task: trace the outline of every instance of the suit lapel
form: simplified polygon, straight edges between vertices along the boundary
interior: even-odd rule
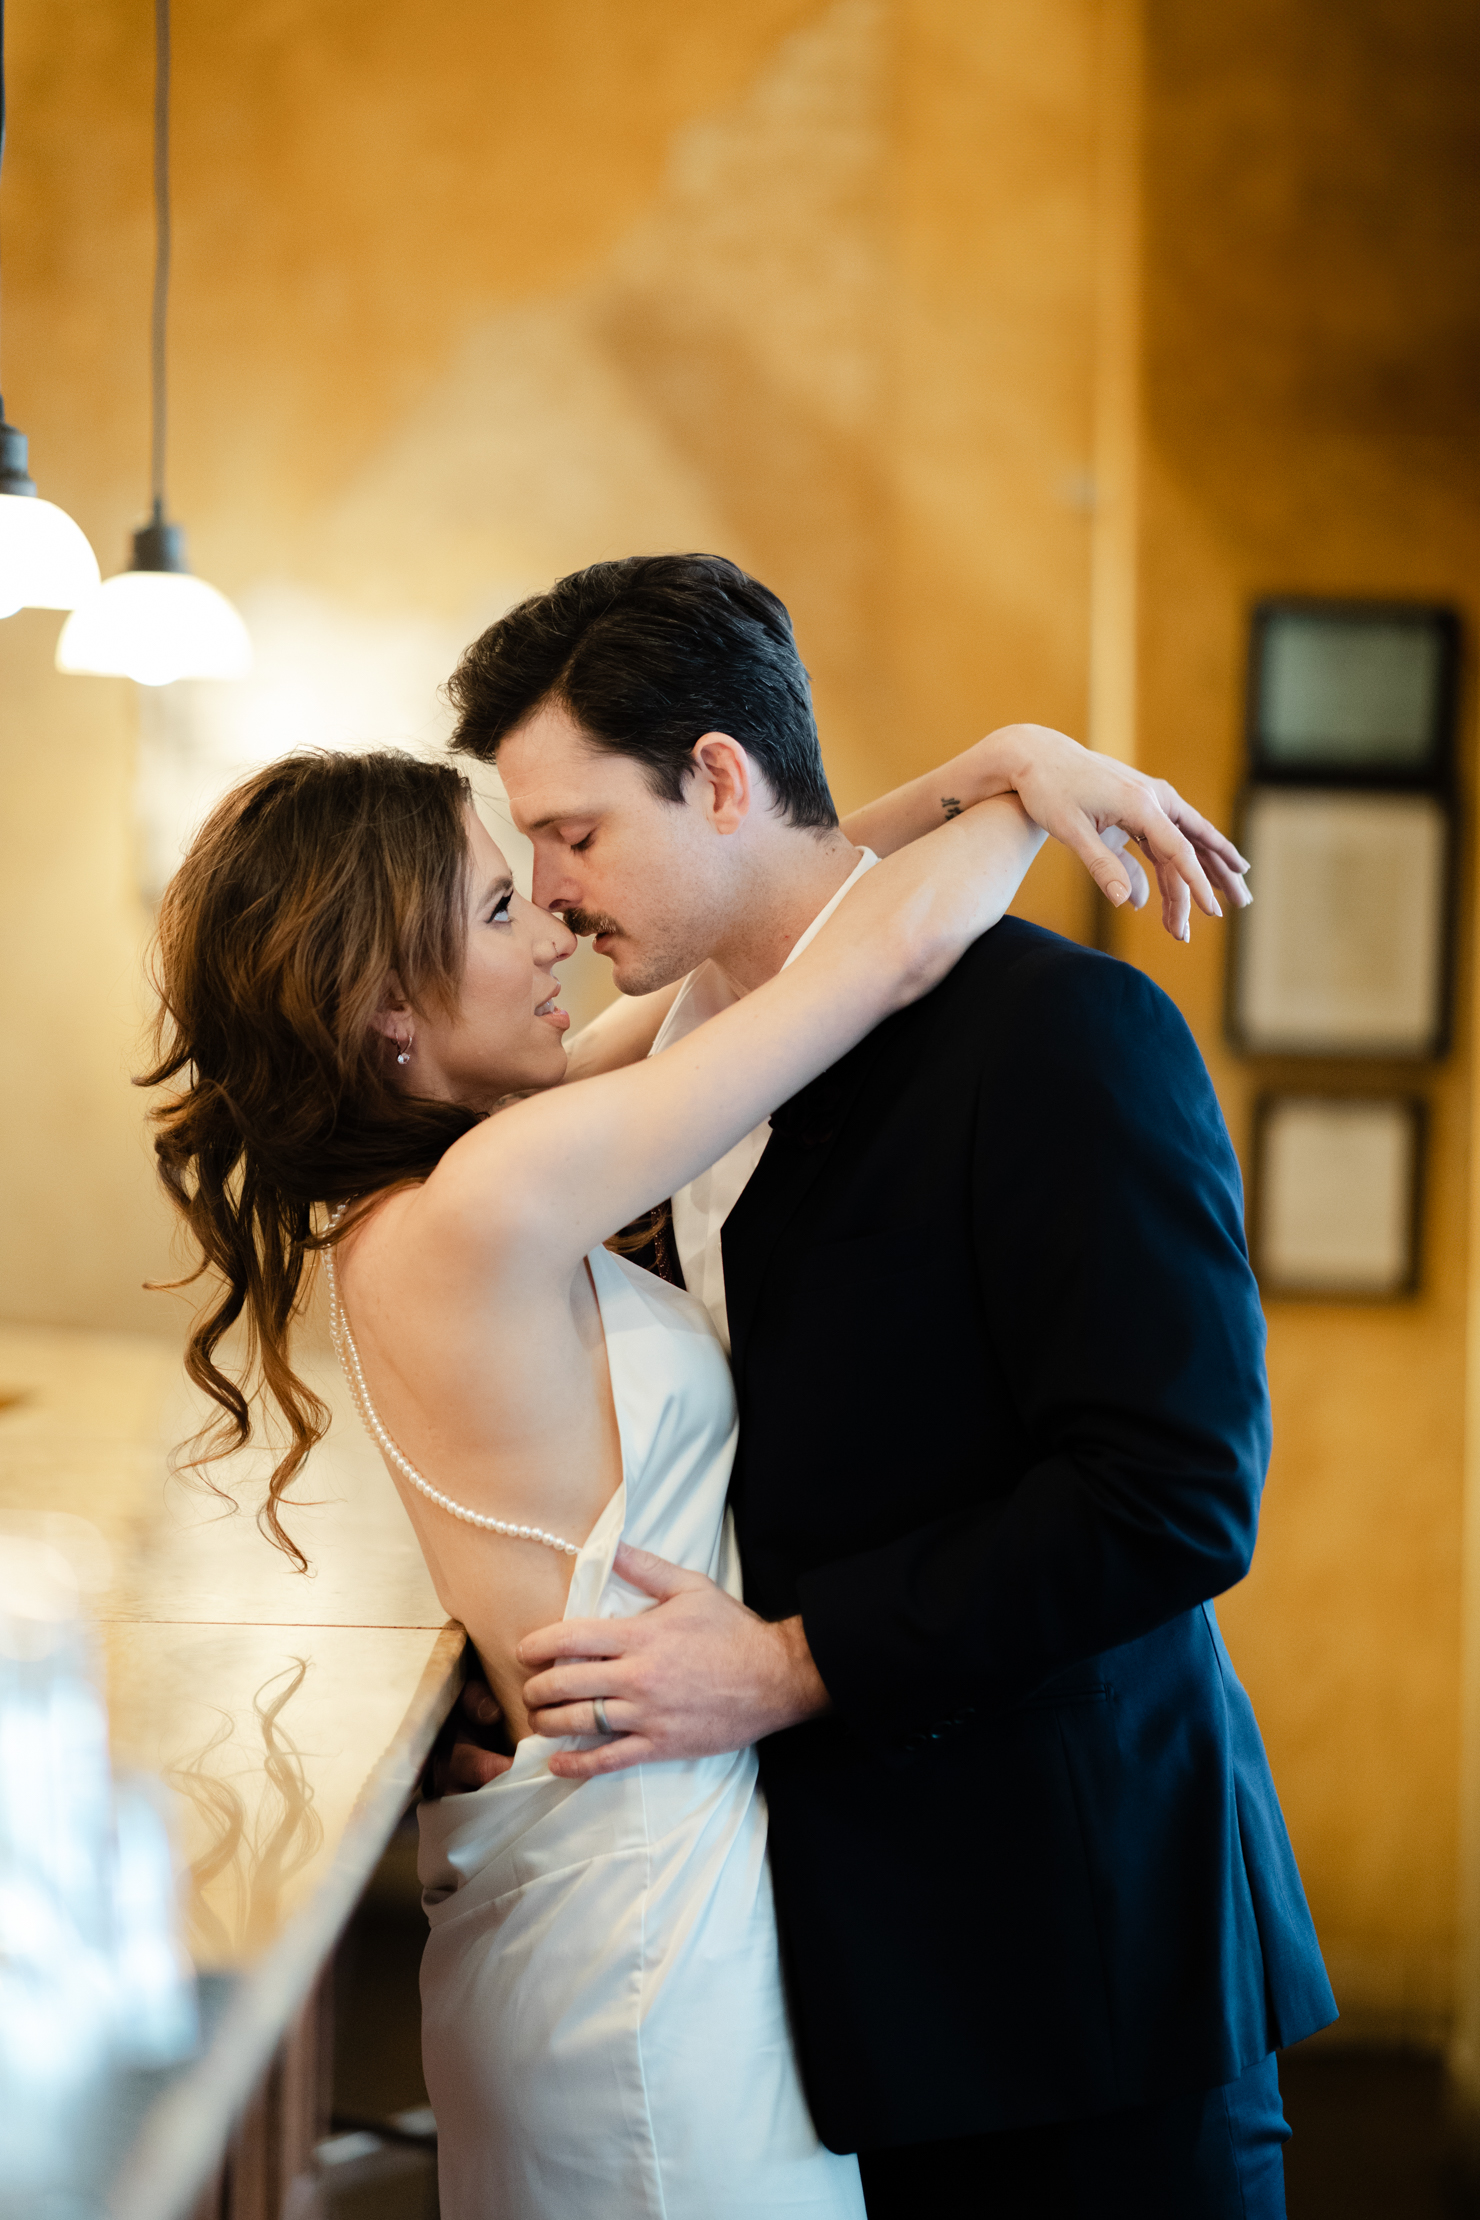
[[[881,1026],[773,1114],[771,1137],[755,1171],[723,1227],[721,1243],[733,1366],[738,1379],[743,1371],[745,1349],[770,1261],[785,1231],[820,1172],[849,1113],[879,1055],[886,1026]]]

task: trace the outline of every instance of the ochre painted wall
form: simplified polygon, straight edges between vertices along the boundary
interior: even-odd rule
[[[170,1331],[139,1283],[166,1264],[166,1232],[126,1075],[137,1055],[146,900],[189,811],[254,755],[302,739],[428,738],[440,728],[435,688],[464,640],[512,597],[596,556],[677,545],[721,547],[788,598],[814,679],[830,768],[844,805],[1017,714],[1085,730],[1097,271],[1110,213],[1095,203],[1103,24],[1130,0],[571,0],[454,0],[429,11],[400,0],[177,0],[172,495],[200,571],[238,598],[259,648],[250,684],[139,699],[124,682],[63,680],[50,667],[58,619],[30,612],[0,625],[0,922],[13,964],[0,1134],[5,1316]],[[1140,758],[1225,814],[1236,792],[1245,606],[1272,587],[1437,593],[1466,604],[1477,569],[1472,157],[1461,95],[1477,56],[1459,0],[1332,10],[1316,0],[1152,0],[1147,17]],[[1272,1312],[1277,1448],[1257,1569],[1222,1614],[1262,1718],[1314,1904],[1354,2025],[1432,2033],[1447,2007],[1453,1920],[1466,1036],[1435,1078],[1426,1291],[1413,1306]],[[12,129],[4,185],[6,398],[46,491],[77,515],[112,570],[146,492],[150,15],[147,0],[11,0]],[[1117,945],[1166,984],[1193,1021],[1242,1147],[1256,1078],[1221,1043],[1222,930],[1172,949],[1145,919],[1116,922]],[[1083,935],[1093,914],[1074,867],[1046,857],[1022,907]],[[153,799],[152,834],[132,823],[140,785]]]
[[[1271,591],[1433,598],[1459,606],[1473,641],[1480,605],[1480,142],[1473,93],[1480,57],[1480,18],[1459,0],[1396,10],[1369,0],[1338,9],[1256,0],[1218,9],[1154,0],[1148,10],[1141,757],[1227,812],[1242,778],[1243,665],[1249,604]],[[1329,1083],[1420,1089],[1431,1109],[1422,1293],[1408,1304],[1268,1304],[1275,1443],[1255,1570],[1220,1613],[1258,1712],[1350,2032],[1433,2039],[1451,2009],[1454,1948],[1470,989],[1461,955],[1455,1047],[1438,1067],[1328,1067]],[[1186,952],[1157,942],[1140,920],[1119,939],[1174,994],[1195,1027],[1245,1163],[1256,1092],[1309,1081],[1312,1068],[1233,1056],[1221,1037],[1222,947],[1206,932]],[[1469,798],[1475,698],[1467,675],[1459,749]],[[1458,940],[1468,946],[1466,884]]]

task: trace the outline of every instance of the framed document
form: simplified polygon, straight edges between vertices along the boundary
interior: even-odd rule
[[[1424,1109],[1420,1100],[1404,1097],[1346,1097],[1290,1094],[1265,1097],[1256,1109],[1251,1246],[1256,1273],[1266,1295],[1311,1298],[1384,1300],[1412,1293],[1418,1285]]]
[[[1230,974],[1229,1031],[1236,1044],[1250,1054],[1430,1059],[1446,1045],[1450,822],[1446,803],[1434,794],[1260,786],[1245,797],[1241,838],[1251,864],[1252,907],[1237,916]]]
[[[1252,776],[1261,779],[1440,787],[1447,782],[1451,766],[1460,628],[1454,611],[1425,605],[1277,600],[1258,605],[1252,624],[1249,693],[1249,751]]]

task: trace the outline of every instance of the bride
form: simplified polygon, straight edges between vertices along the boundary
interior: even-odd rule
[[[314,1256],[326,1257],[335,1338],[360,1410],[403,1500],[445,1609],[466,1627],[512,1736],[512,1760],[477,1792],[422,1806],[422,1871],[431,1928],[423,1975],[425,2072],[438,2123],[445,2220],[755,2220],[772,2212],[851,2220],[864,2213],[856,2160],[822,2148],[809,2120],[787,2035],[754,1752],[638,1766],[580,1783],[559,1776],[558,1761],[609,1725],[589,1703],[558,1741],[530,1732],[515,1652],[521,1637],[561,1616],[634,1614],[651,1599],[622,1577],[622,1542],[739,1588],[724,1512],[736,1417],[727,1361],[700,1304],[602,1244],[710,1164],[892,1012],[927,993],[1010,902],[1044,836],[1013,794],[975,803],[919,839],[917,787],[869,808],[868,837],[885,855],[789,968],[659,1056],[647,1056],[674,989],[616,1005],[566,1049],[555,968],[577,945],[563,921],[523,900],[455,769],[390,752],[292,755],[251,776],[216,806],[164,897],[158,930],[159,1051],[145,1084],[179,1083],[155,1115],[160,1173],[219,1287],[194,1325],[187,1366],[222,1414],[202,1457],[247,1441],[259,1383],[289,1435],[259,1516],[273,1542],[304,1564],[283,1520],[287,1491],[329,1415],[294,1371],[289,1338]],[[1047,824],[1123,826],[1172,874],[1189,853],[1140,780],[1047,734],[1033,804]],[[1112,899],[1145,886],[1111,833],[1096,871]],[[235,1378],[217,1362],[223,1334],[243,1322],[251,1376]],[[950,791],[971,800],[970,758],[956,759]]]

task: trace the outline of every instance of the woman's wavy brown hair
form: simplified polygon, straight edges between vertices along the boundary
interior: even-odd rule
[[[406,1093],[391,1083],[393,1047],[371,1022],[390,989],[416,1010],[456,1009],[466,948],[469,785],[455,769],[388,750],[356,754],[298,752],[252,775],[216,805],[163,896],[151,975],[160,999],[153,1066],[138,1085],[184,1084],[152,1112],[159,1174],[200,1255],[190,1281],[209,1271],[221,1284],[194,1321],[185,1359],[190,1376],[219,1407],[219,1417],[187,1448],[187,1462],[202,1467],[250,1440],[252,1400],[263,1393],[287,1421],[288,1445],[272,1473],[258,1524],[302,1571],[307,1562],[280,1522],[281,1497],[328,1424],[328,1409],[290,1366],[287,1342],[311,1255],[346,1233],[359,1215],[351,1208],[331,1235],[315,1207],[355,1202],[427,1175],[450,1145],[479,1122],[475,1111]],[[215,1362],[220,1340],[240,1319],[247,1333],[243,1377],[233,1378]]]

